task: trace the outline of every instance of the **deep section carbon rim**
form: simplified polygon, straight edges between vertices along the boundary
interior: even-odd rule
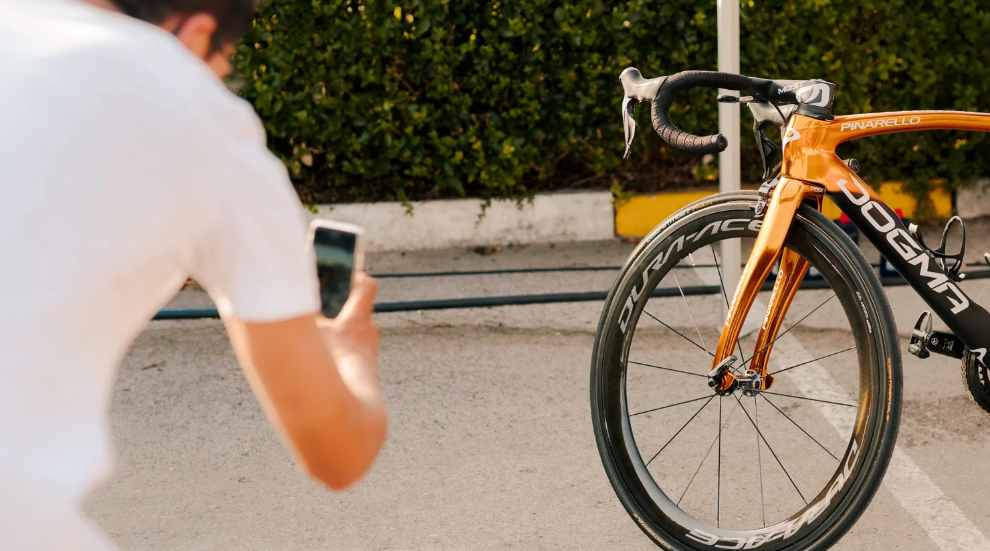
[[[733,292],[702,296],[650,297],[659,286],[677,289],[690,285],[717,285],[725,289],[718,244],[728,238],[752,242],[760,228],[750,211],[737,205],[678,222],[637,248],[637,260],[618,283],[596,343],[595,411],[599,418],[599,445],[614,488],[642,528],[656,540],[685,549],[740,548],[755,549],[808,548],[833,527],[858,495],[875,491],[876,456],[885,429],[882,412],[890,407],[883,341],[872,329],[878,324],[852,264],[827,236],[797,225],[786,245],[812,263],[810,277],[822,278],[830,288],[799,293],[772,348],[767,371],[778,379],[768,392],[716,396],[707,386],[707,373],[711,368],[711,343],[717,343],[724,309]],[[736,354],[750,360],[769,293],[763,293],[746,325],[757,328],[737,342]],[[745,371],[747,362],[739,362],[735,371]]]

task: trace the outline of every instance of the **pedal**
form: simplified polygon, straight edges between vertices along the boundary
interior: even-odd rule
[[[912,332],[908,350],[912,354],[922,359],[927,359],[933,353],[959,359],[963,357],[965,350],[965,345],[957,336],[952,333],[932,330],[932,315],[930,311],[925,311],[920,316]]]
[[[943,231],[939,247],[934,249],[926,245],[917,224],[910,224],[908,228],[909,232],[930,257],[934,258],[949,278],[957,282],[962,281],[966,275],[959,272],[963,266],[966,244],[966,236],[965,225],[961,218],[954,216],[948,222]],[[961,228],[961,244],[958,252],[951,254],[945,251],[949,234],[952,226],[957,223]],[[984,257],[990,265],[990,254]],[[946,261],[952,260],[951,265]]]
[[[912,333],[908,349],[910,353],[922,359],[927,359],[930,355],[927,344],[927,336],[932,330],[932,315],[930,311],[924,311],[921,315],[916,323]]]

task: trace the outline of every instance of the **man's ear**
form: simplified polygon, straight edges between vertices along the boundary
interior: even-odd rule
[[[201,12],[185,18],[174,16],[160,26],[174,33],[183,44],[198,57],[205,60],[207,55],[212,51],[211,40],[217,29],[217,20],[210,14]]]

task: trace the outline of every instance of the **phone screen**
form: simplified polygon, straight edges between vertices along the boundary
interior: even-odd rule
[[[329,318],[334,318],[339,314],[349,295],[353,276],[357,235],[353,233],[322,227],[316,227],[314,234],[314,245],[317,261],[317,274],[319,279],[322,304],[322,313]]]

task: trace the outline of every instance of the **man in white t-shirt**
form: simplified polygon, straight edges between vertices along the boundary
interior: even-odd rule
[[[299,203],[282,164],[266,150],[264,129],[250,105],[228,92],[220,78],[230,70],[229,53],[252,17],[250,0],[0,0],[0,367],[0,550],[94,551],[112,548],[80,511],[81,500],[110,470],[112,457],[107,412],[117,364],[144,326],[190,275],[210,292],[224,319],[235,353],[269,418],[308,473],[335,490],[349,486],[371,466],[385,438],[386,414],[376,373],[379,332],[371,317],[376,284],[365,276],[357,284],[346,307],[337,320],[322,319],[314,261]]]

